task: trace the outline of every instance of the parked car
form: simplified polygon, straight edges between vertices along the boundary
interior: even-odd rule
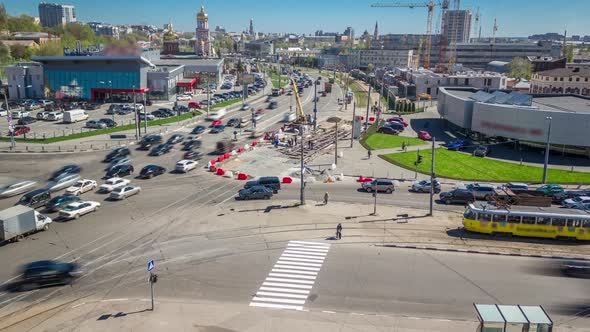
[[[390,122],[386,122],[382,127],[392,128],[393,129],[399,132],[401,132],[405,130],[405,129],[404,125],[398,122],[394,121]]]
[[[73,185],[69,187],[65,190],[65,194],[68,195],[73,195],[77,196],[88,191],[94,190],[97,186],[97,185],[96,181],[87,179],[83,179],[78,181]]]
[[[557,184],[546,184],[536,189],[536,191],[540,191],[541,192],[546,196],[553,196],[560,193],[564,192],[564,188]]]
[[[26,117],[21,117],[17,122],[18,125],[27,125],[38,121],[37,120],[35,117],[28,116],[24,116]]]
[[[92,201],[76,201],[78,202],[71,203],[64,207],[63,209],[59,211],[59,216],[65,219],[77,219],[81,216],[88,213],[97,211],[96,210],[102,205],[98,202]]]
[[[27,192],[33,189],[37,182],[30,180],[17,181],[19,182],[12,183],[4,187],[0,188],[0,198],[4,198],[13,196]]]
[[[0,117],[4,117],[8,116],[8,111],[4,109],[0,109]],[[39,115],[40,114],[36,115],[39,116]]]
[[[183,159],[198,160],[200,160],[202,157],[202,153],[198,151],[188,151],[183,155]]]
[[[100,185],[99,190],[99,192],[107,192],[107,193],[119,188],[126,186],[131,182],[130,180],[117,177],[112,177],[114,178],[107,179],[104,184]]]
[[[178,161],[175,166],[175,170],[178,172],[186,173],[196,168],[197,167],[197,163],[196,161],[187,159],[183,159],[183,160]]]
[[[58,210],[62,207],[80,200],[80,196],[68,195],[59,195],[61,196],[56,196],[51,199],[47,203],[45,207],[48,212],[54,212]]]
[[[161,144],[153,148],[151,152],[148,154],[151,156],[160,156],[170,151],[172,147],[172,145],[164,143],[165,144]]]
[[[117,124],[114,120],[106,118],[102,118],[104,119],[97,120],[101,123],[105,124],[107,128],[116,127],[117,125]]]
[[[134,169],[132,165],[119,165],[112,168],[108,171],[106,173],[103,179],[107,179],[115,177],[122,177],[130,175],[134,172]]]
[[[473,156],[482,157],[486,157],[490,152],[491,154],[491,149],[489,146],[483,145],[478,145],[473,152]]]
[[[199,103],[195,102],[189,102],[188,105],[189,109],[200,109],[202,107]]]
[[[84,107],[85,110],[95,110],[99,109],[101,105],[97,103],[86,103]]]
[[[68,285],[79,275],[78,270],[78,265],[75,263],[70,263],[47,260],[42,261],[38,261],[27,264],[23,267],[21,276],[17,283],[19,289],[24,291],[34,289],[39,287],[43,287],[59,285]]]
[[[59,121],[63,120],[63,112],[59,111],[53,111],[55,112],[50,112],[48,115],[47,120],[52,121]]]
[[[121,200],[133,195],[139,194],[141,192],[141,188],[138,186],[126,186],[115,189],[111,192],[109,198],[113,200]]]
[[[474,195],[476,199],[491,200],[496,194],[496,186],[491,184],[485,184],[473,183],[475,184],[470,184],[464,187],[465,190],[471,191]]]
[[[447,192],[441,192],[439,195],[440,201],[448,205],[449,204],[458,203],[465,204],[469,204],[475,202],[475,198],[474,193],[466,189],[462,189],[458,188]]]
[[[51,194],[49,190],[45,188],[37,189],[27,193],[23,195],[15,205],[22,205],[27,206],[34,209],[45,205],[49,202],[51,198]]]
[[[23,135],[29,132],[30,132],[31,128],[27,126],[19,125],[15,126],[14,126],[13,130],[12,135],[16,136]]]
[[[389,194],[394,193],[392,192],[396,190],[395,189],[394,183],[390,180],[386,179],[376,179],[370,182],[363,182],[361,186],[364,191],[368,192],[372,192],[376,191],[381,192],[385,192]]]
[[[146,165],[141,171],[138,178],[149,179],[153,177],[166,173],[166,169],[163,167],[156,165]]]
[[[577,196],[577,197],[566,199],[563,202],[563,206],[567,208],[578,208],[585,205],[590,203],[590,197],[588,196]]]
[[[405,127],[407,127],[410,125],[400,117],[394,117],[387,120],[388,123],[394,122],[397,122],[401,124]]]
[[[26,117],[30,115],[30,112],[26,111],[15,111],[11,112],[11,117],[14,119],[18,119],[24,117]]]
[[[377,131],[378,133],[394,135],[397,135],[401,132],[398,130],[390,127],[382,126],[384,127],[380,127]]]
[[[237,199],[245,200],[254,199],[270,199],[273,195],[273,191],[265,186],[258,185],[245,189],[243,189],[239,190]]]
[[[87,128],[102,129],[107,127],[108,126],[104,123],[97,120],[88,120],[85,125]]]
[[[432,139],[431,135],[426,131],[422,130],[418,132],[418,138],[424,140],[428,140]]]
[[[421,192],[430,193],[431,187],[431,181],[432,180],[428,179],[427,180],[423,180],[418,182],[414,182],[410,188],[410,191],[415,192]],[[435,179],[434,182],[434,192],[436,193],[440,193],[441,191],[441,185],[439,181]]]
[[[448,150],[452,150],[457,151],[462,149],[466,147],[467,145],[467,144],[464,140],[458,139],[447,144],[446,146]]]
[[[140,120],[145,121],[150,121],[155,120],[156,117],[152,114],[147,113],[143,112],[142,111],[139,115]]]
[[[188,101],[192,99],[191,96],[187,95],[177,95],[176,100],[179,101]]]
[[[590,196],[590,190],[586,189],[587,190],[583,190],[565,191],[560,193],[556,193],[556,194],[552,196],[552,200],[554,203],[561,204],[567,199],[571,199],[582,196]]]
[[[36,114],[36,118],[39,120],[48,120],[48,117],[50,112],[48,111],[41,111]]]
[[[166,143],[172,145],[183,141],[184,137],[182,134],[172,134],[174,135],[170,136]]]
[[[270,189],[275,193],[279,193],[278,192],[281,188],[281,183],[278,177],[274,176],[270,176],[268,177],[261,177],[257,180],[249,181],[245,184],[244,189],[247,189],[252,187],[255,186],[261,185],[266,187]]]
[[[131,153],[128,147],[120,147],[115,149],[108,154],[107,155],[104,160],[104,162],[111,162],[122,157],[129,156]]]
[[[190,110],[187,106],[183,105],[175,105],[172,110],[178,114],[179,113],[186,113],[190,111]]]

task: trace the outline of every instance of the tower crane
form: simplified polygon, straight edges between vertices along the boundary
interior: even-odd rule
[[[478,32],[478,30],[480,19],[480,14],[479,7],[478,7],[475,15],[474,24],[473,36],[477,36]],[[475,37],[474,38],[475,40]]]
[[[408,8],[412,9],[418,7],[427,8],[428,15],[427,16],[426,42],[424,58],[424,68],[430,68],[430,59],[432,39],[432,25],[434,8],[438,6],[442,6],[442,3],[436,3],[432,0],[427,1],[429,2],[415,3],[405,3],[399,2],[381,3],[377,3],[371,4],[371,7],[389,7],[404,8]]]
[[[492,34],[491,44],[495,44],[496,34],[497,30],[498,32],[498,27],[496,18],[494,18],[494,22]]]

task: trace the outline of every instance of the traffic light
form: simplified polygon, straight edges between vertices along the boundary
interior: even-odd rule
[[[417,158],[417,162],[419,165],[422,161],[422,156],[420,155],[419,154]]]

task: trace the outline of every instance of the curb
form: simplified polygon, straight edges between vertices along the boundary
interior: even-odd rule
[[[481,250],[458,249],[448,248],[429,247],[423,246],[401,245],[395,244],[379,245],[377,244],[373,246],[380,247],[395,248],[408,249],[425,250],[436,251],[455,252],[475,254],[502,256],[524,257],[535,258],[551,259],[555,259],[564,260],[562,259],[581,261],[590,261],[590,258],[578,258],[563,256],[542,255],[534,254],[526,254],[506,253]]]

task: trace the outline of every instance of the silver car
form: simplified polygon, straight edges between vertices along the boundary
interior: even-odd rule
[[[428,178],[428,180],[423,180],[418,182],[414,182],[411,187],[409,191],[416,192],[425,192],[429,193],[431,188],[431,182]],[[438,194],[441,190],[441,186],[439,182],[435,179],[434,182],[434,192]]]
[[[118,188],[111,192],[109,198],[115,200],[121,200],[133,195],[138,194],[140,193],[141,189],[140,187],[136,186],[127,186],[119,188]]]
[[[393,181],[386,179],[376,179],[371,182],[366,182],[362,183],[362,189],[366,191],[367,192],[371,192],[375,191],[382,192],[391,193],[395,190],[395,186],[393,182]]]
[[[21,181],[13,183],[5,187],[1,188],[0,189],[0,198],[4,198],[13,196],[27,192],[33,189],[37,182],[29,180],[24,180],[26,181]]]
[[[50,192],[54,192],[71,186],[78,182],[81,178],[79,174],[66,174],[66,175],[59,177],[57,180],[49,182],[46,187]]]

